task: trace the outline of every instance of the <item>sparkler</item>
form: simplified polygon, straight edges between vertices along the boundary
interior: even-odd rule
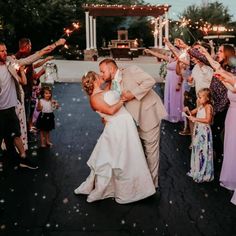
[[[180,24],[180,27],[184,28],[186,26],[190,23],[188,22],[190,21],[186,20],[185,16],[183,19],[182,17],[182,20]]]
[[[196,41],[196,39],[189,29],[187,28],[189,27],[185,27],[190,23],[191,20],[189,19],[188,21],[185,17],[181,19],[183,20],[180,22],[180,28],[186,28],[188,33],[193,37],[194,41]]]
[[[60,37],[62,38],[66,36],[68,40],[68,38],[72,35],[72,33],[80,28],[80,26],[79,22],[73,22],[71,27],[67,28],[64,28],[64,34]],[[68,45],[65,44],[64,46],[67,50],[68,49]]]

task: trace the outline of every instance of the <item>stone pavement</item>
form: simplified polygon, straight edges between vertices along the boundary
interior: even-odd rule
[[[185,174],[189,170],[190,152],[188,148],[190,141],[189,137],[184,137],[177,134],[182,125],[162,122],[160,169],[160,188],[156,194],[142,201],[124,205],[119,205],[112,198],[88,204],[85,196],[74,196],[73,191],[87,176],[89,172],[86,162],[103,128],[101,121],[98,115],[90,109],[87,98],[79,83],[61,83],[54,86],[54,97],[61,103],[61,109],[55,112],[57,128],[52,132],[53,148],[49,149],[38,149],[36,144],[31,144],[31,156],[39,165],[39,169],[34,171],[16,168],[12,157],[4,159],[3,168],[0,172],[0,235],[9,236],[79,236],[157,236],[161,235],[176,236],[186,235],[201,236],[225,235],[230,236],[236,235],[236,207],[230,203],[231,193],[220,186],[218,181],[220,165],[216,162],[216,174],[214,182],[199,184],[195,183]],[[157,85],[156,90],[161,93],[161,89]]]

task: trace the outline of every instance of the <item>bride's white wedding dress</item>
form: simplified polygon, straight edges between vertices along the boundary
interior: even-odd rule
[[[123,106],[117,113],[112,116],[101,113],[98,113],[107,120],[104,130],[99,139],[87,163],[91,170],[90,174],[86,180],[78,188],[74,190],[75,194],[88,194],[87,202],[91,202],[111,197],[114,197],[118,203],[128,203],[140,200],[152,195],[155,193],[155,188],[146,161],[145,157],[135,124],[132,117]],[[115,91],[109,91],[104,93],[104,101],[111,106],[119,101],[119,94]]]

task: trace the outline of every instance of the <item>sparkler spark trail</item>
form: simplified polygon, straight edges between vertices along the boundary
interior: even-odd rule
[[[180,27],[184,28],[186,26],[190,23],[188,22],[190,21],[186,20],[185,16],[183,19],[182,17],[182,20],[180,24]]]
[[[180,22],[180,28],[186,28],[187,31],[194,40],[195,42],[196,40],[196,39],[189,29],[187,28],[189,27],[185,27],[190,23],[190,20],[187,20],[185,17],[181,19],[183,20]]]
[[[80,26],[79,22],[73,22],[71,27],[67,28],[64,28],[64,34],[60,37],[62,38],[66,36],[67,38],[67,39],[71,36],[74,31],[79,29],[80,27]],[[65,43],[64,48],[68,49],[69,48],[68,45],[67,46]]]
[[[74,31],[79,29],[80,27],[80,26],[79,22],[74,22],[72,23],[72,29],[70,29],[71,27],[67,28],[64,29],[64,34],[60,37],[63,38],[65,36],[70,37],[71,35]]]

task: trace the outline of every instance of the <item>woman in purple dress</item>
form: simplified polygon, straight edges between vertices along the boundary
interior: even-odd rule
[[[220,177],[220,185],[234,192],[232,197],[231,202],[236,205],[236,154],[235,156],[236,151],[236,147],[235,143],[236,137],[236,118],[235,120],[236,114],[236,76],[231,73],[227,72],[222,69],[216,70],[216,73],[222,75],[219,78],[228,90],[228,96],[230,103],[229,109],[228,109],[225,122],[225,126],[224,147],[224,155],[222,167]]]
[[[174,55],[174,57],[163,54],[162,53],[154,52],[148,49],[145,49],[145,52],[151,54],[156,57],[164,60],[167,61],[167,73],[165,79],[164,103],[164,105],[167,111],[168,115],[169,116],[165,119],[173,123],[178,122],[183,120],[182,116],[183,104],[183,100],[182,81],[182,77],[178,75],[177,75],[176,71],[177,65],[177,59]]]

